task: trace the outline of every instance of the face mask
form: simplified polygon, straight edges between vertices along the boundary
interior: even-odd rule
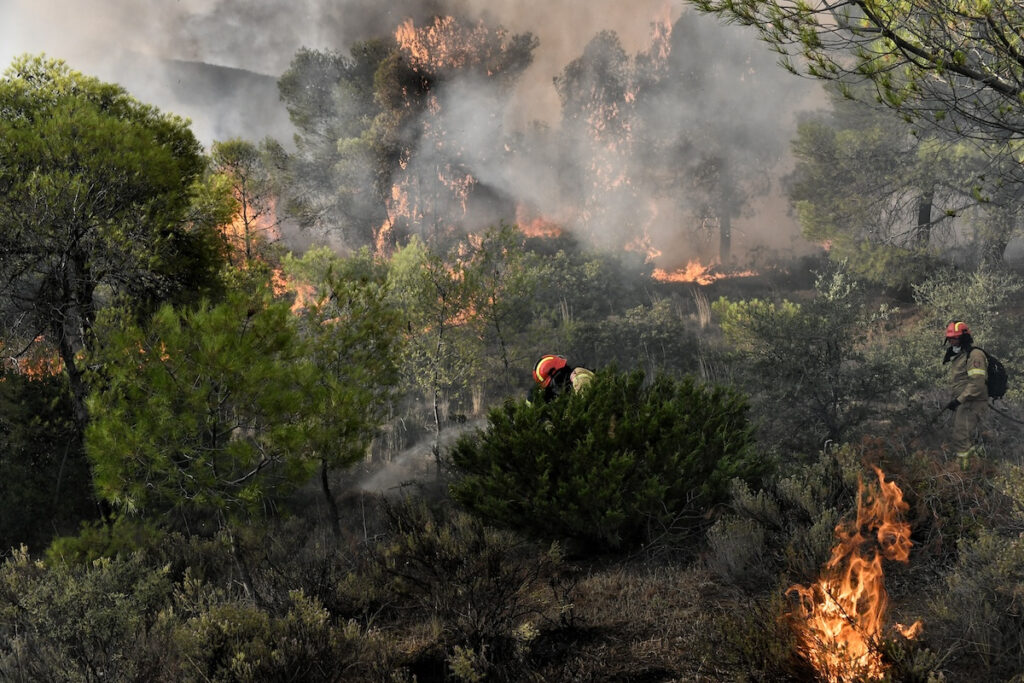
[[[961,347],[958,345],[954,345],[951,347],[954,354],[959,354],[961,351]]]

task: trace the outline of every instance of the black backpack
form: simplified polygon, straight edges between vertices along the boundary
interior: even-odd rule
[[[994,356],[979,347],[973,347],[982,350],[987,359],[987,389],[989,397],[996,399],[1001,399],[1006,393],[1008,385],[1008,374],[1002,362]]]

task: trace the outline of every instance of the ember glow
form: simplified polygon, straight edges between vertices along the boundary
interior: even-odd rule
[[[869,487],[859,481],[857,521],[840,523],[835,531],[838,542],[818,581],[809,586],[794,585],[788,592],[799,600],[795,611],[789,614],[799,639],[799,652],[815,669],[823,679],[832,682],[883,678],[885,671],[878,646],[885,622],[888,598],[884,585],[882,559],[908,562],[911,544],[910,526],[904,519],[908,506],[899,487],[893,482],[886,482],[883,472],[876,467],[878,487]],[[913,638],[920,630],[920,621],[908,627],[897,627],[904,637]]]

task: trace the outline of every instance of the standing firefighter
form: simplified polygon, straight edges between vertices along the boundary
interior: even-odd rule
[[[945,343],[948,347],[943,362],[950,363],[950,378],[953,395],[946,408],[954,412],[952,439],[961,468],[966,470],[971,454],[979,455],[980,449],[974,442],[985,413],[988,401],[987,378],[988,359],[984,351],[973,346],[973,340],[967,323],[956,321],[947,326]]]
[[[563,356],[549,354],[540,358],[535,365],[533,372],[533,377],[538,386],[543,388],[545,401],[549,401],[567,391],[579,392],[593,379],[594,373],[589,369],[569,365]]]

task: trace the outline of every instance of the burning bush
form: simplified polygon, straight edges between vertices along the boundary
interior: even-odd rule
[[[678,381],[662,376],[647,384],[640,370],[627,375],[603,369],[584,394],[566,396],[549,403],[509,402],[491,412],[486,430],[461,439],[452,451],[452,461],[462,477],[451,487],[455,499],[488,520],[546,537],[575,539],[598,551],[632,548],[666,532],[691,532],[702,523],[704,512],[725,498],[729,481],[736,477],[755,482],[765,470],[764,461],[753,452],[752,428],[747,419],[745,399],[731,390],[700,385],[690,377]]]

